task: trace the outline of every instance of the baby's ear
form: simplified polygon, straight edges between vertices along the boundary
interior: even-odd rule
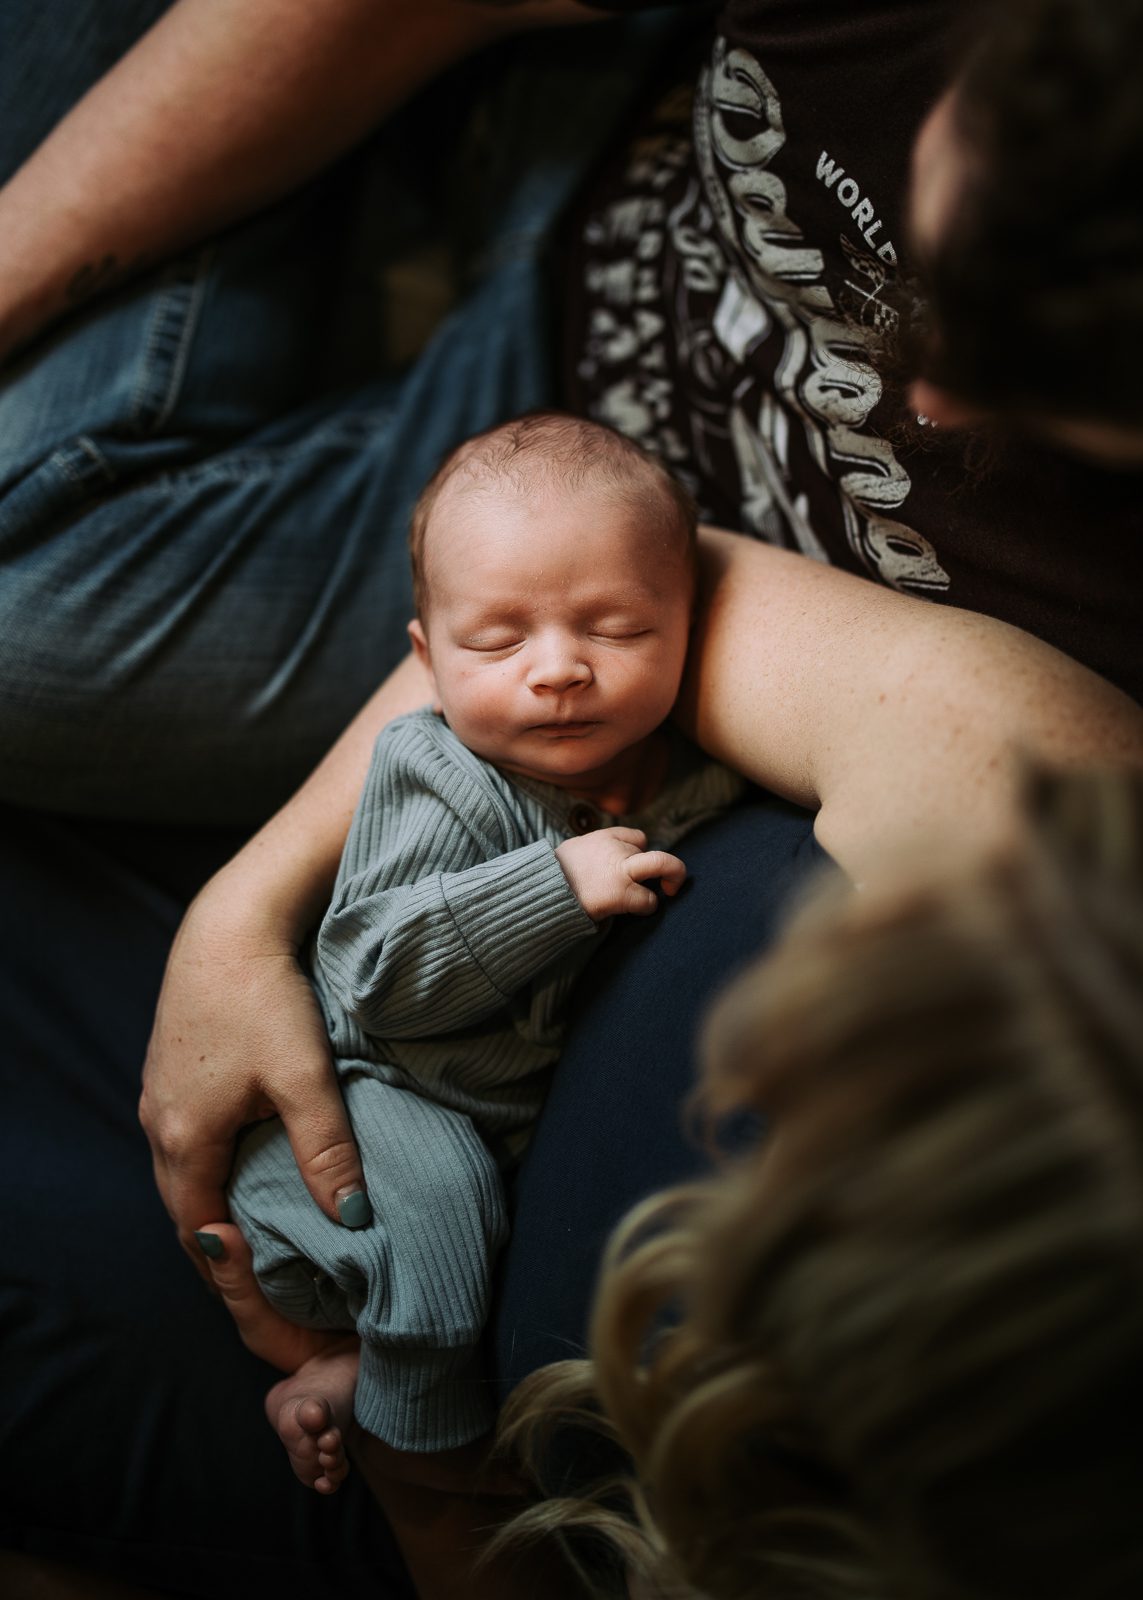
[[[419,618],[415,618],[409,622],[407,629],[415,657],[424,670],[430,684],[432,696],[432,709],[437,712],[443,712],[443,707],[440,701],[435,678],[432,667],[430,651],[426,634]]]

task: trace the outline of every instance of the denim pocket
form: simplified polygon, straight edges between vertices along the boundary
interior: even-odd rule
[[[0,494],[13,492],[62,450],[73,467],[62,475],[74,486],[81,486],[89,476],[82,457],[91,455],[85,440],[102,439],[126,442],[156,438],[169,420],[181,393],[209,279],[212,251],[208,248],[171,265],[158,276],[100,303],[81,317],[69,319],[0,376]]]

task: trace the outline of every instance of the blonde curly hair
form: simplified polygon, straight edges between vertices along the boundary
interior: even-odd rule
[[[872,891],[820,899],[802,912],[776,950],[732,985],[706,1027],[701,1102],[707,1126],[744,1107],[762,1114],[771,1130],[753,1153],[723,1160],[714,1178],[648,1201],[623,1223],[607,1254],[591,1327],[591,1363],[566,1363],[535,1375],[513,1396],[501,1432],[534,1470],[559,1419],[586,1418],[621,1444],[631,1470],[583,1496],[543,1502],[516,1520],[510,1539],[584,1527],[602,1536],[657,1593],[728,1600],[1105,1600],[1143,1593],[1143,783],[1123,775],[1043,777],[1029,783],[1026,837],[967,870],[911,872]]]

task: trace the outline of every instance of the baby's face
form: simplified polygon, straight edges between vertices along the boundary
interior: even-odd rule
[[[685,555],[613,498],[591,490],[502,496],[464,486],[445,490],[433,511],[424,554],[429,598],[427,619],[410,625],[414,644],[435,682],[436,695],[450,727],[470,749],[503,769],[570,788],[608,778],[622,756],[665,720],[679,691],[691,619],[691,581]]]

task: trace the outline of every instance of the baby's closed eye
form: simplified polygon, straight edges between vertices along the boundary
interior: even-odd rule
[[[460,640],[461,647],[478,653],[493,653],[511,650],[523,643],[523,635],[516,631],[498,630],[476,634]]]

